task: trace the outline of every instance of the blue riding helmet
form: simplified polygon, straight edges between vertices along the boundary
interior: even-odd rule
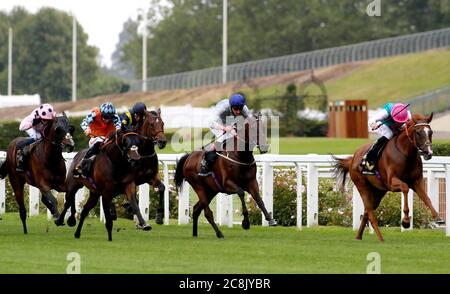
[[[232,95],[231,96],[229,100],[230,106],[231,107],[236,106],[242,108],[245,104],[245,98],[242,94],[236,93]]]
[[[133,106],[132,111],[133,114],[137,114],[144,115],[144,114],[147,109],[146,105],[142,102],[138,102]]]
[[[107,118],[111,118],[115,116],[116,112],[116,110],[114,106],[111,102],[106,102],[100,105],[100,110],[102,117]]]

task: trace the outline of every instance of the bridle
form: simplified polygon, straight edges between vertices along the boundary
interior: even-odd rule
[[[431,140],[428,140],[419,146],[417,146],[417,143],[415,139],[414,140],[410,137],[407,126],[405,126],[405,131],[408,138],[409,142],[415,146],[420,154],[425,154],[426,152],[420,147],[424,146],[426,148],[430,147],[433,144],[429,141]],[[412,127],[415,129],[415,133],[417,133],[416,127],[429,127],[431,130],[431,127],[429,123],[428,123],[420,122],[422,123],[417,123]]]

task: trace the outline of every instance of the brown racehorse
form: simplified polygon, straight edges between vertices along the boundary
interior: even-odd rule
[[[422,159],[420,155],[423,155],[425,160],[431,159],[433,153],[431,148],[432,140],[432,131],[430,125],[433,116],[433,112],[428,118],[418,114],[413,115],[413,119],[407,122],[398,135],[391,139],[387,144],[377,164],[377,175],[362,175],[361,170],[360,163],[363,156],[370,147],[370,144],[365,145],[358,149],[351,158],[339,159],[335,158],[336,162],[334,166],[337,179],[341,190],[344,189],[346,174],[349,173],[352,180],[360,193],[365,208],[363,218],[356,239],[362,239],[363,232],[368,221],[372,224],[379,240],[384,241],[378,226],[374,211],[379,205],[382,198],[387,191],[402,192],[404,199],[404,204],[403,211],[405,216],[402,220],[402,226],[409,229],[410,221],[408,202],[408,192],[410,188],[415,191],[420,198],[430,210],[435,220],[438,220],[438,213],[433,207],[424,187]]]
[[[159,163],[155,148],[156,143],[160,149],[164,148],[167,142],[164,132],[164,123],[161,117],[161,112],[159,108],[157,111],[145,111],[145,117],[143,123],[137,126],[137,132],[143,140],[141,149],[144,150],[145,154],[141,154],[141,160],[134,162],[136,186],[146,183],[158,189],[159,197],[159,202],[155,222],[158,224],[163,224],[164,206],[164,198],[165,186],[161,181],[159,177]],[[116,216],[116,211],[113,204],[111,207],[111,213]]]
[[[164,123],[161,117],[161,112],[159,108],[157,111],[146,111],[144,121],[137,131],[144,139],[149,139],[143,141],[141,150],[145,150],[145,155],[141,151],[141,159],[136,164],[135,177],[136,185],[147,183],[155,188],[158,188],[159,198],[159,203],[155,222],[158,224],[163,224],[164,202],[164,195],[165,187],[159,177],[159,163],[154,144],[156,143],[160,149],[164,148],[167,142],[164,132]]]
[[[258,147],[261,153],[266,153],[268,150],[266,135],[260,115],[256,118],[252,117],[247,118],[244,122],[241,131],[238,127],[238,135],[232,140],[227,142],[223,151],[218,152],[219,156],[216,161],[212,170],[214,175],[206,177],[202,177],[198,176],[203,153],[202,151],[196,151],[190,154],[184,155],[179,161],[176,168],[175,179],[176,186],[180,188],[184,179],[192,186],[198,196],[199,200],[194,206],[192,215],[193,221],[193,236],[197,238],[198,217],[203,209],[205,216],[214,229],[218,238],[223,238],[224,236],[215,223],[213,215],[209,205],[212,199],[219,193],[238,194],[242,203],[243,215],[242,227],[245,229],[250,229],[250,223],[248,217],[248,211],[244,199],[245,191],[251,194],[267,220],[271,226],[275,226],[277,223],[268,212],[259,194],[259,187],[256,178],[256,164],[253,154],[254,147]],[[232,148],[227,148],[227,144],[232,146]],[[256,132],[249,130],[254,130],[256,127]],[[244,132],[243,136],[240,135]]]
[[[63,149],[67,147],[71,153],[74,147],[74,142],[72,138],[74,127],[70,124],[65,114],[61,115],[48,122],[43,134],[43,138],[36,142],[28,158],[26,171],[20,172],[16,171],[16,144],[22,140],[27,139],[22,137],[14,139],[8,146],[7,154],[7,158],[0,168],[0,177],[3,178],[8,174],[11,185],[14,191],[15,197],[19,207],[20,216],[23,226],[24,233],[27,234],[26,215],[23,192],[25,183],[27,183],[38,188],[42,195],[41,200],[51,212],[56,219],[59,215],[56,199],[51,192],[52,188],[62,193],[66,191],[65,179],[66,171],[65,161],[62,155]]]
[[[59,218],[55,223],[61,226],[64,222],[64,216],[68,208],[71,207],[71,214],[68,220],[68,226],[75,226],[75,194],[81,187],[85,186],[91,191],[88,199],[81,212],[80,219],[75,235],[76,239],[80,237],[84,220],[92,208],[96,206],[98,199],[102,196],[103,209],[105,216],[105,224],[108,234],[108,240],[112,241],[112,220],[110,209],[111,202],[114,197],[121,194],[126,194],[133,208],[134,212],[138,217],[143,230],[151,230],[150,226],[146,224],[141,215],[137,206],[136,197],[136,186],[134,176],[134,167],[133,162],[140,159],[139,149],[142,141],[139,134],[132,132],[117,131],[112,133],[102,147],[102,151],[97,154],[94,159],[92,169],[93,171],[91,176],[87,178],[81,177],[75,178],[73,175],[73,170],[82,159],[87,151],[87,149],[78,152],[74,158],[68,173],[66,183],[67,187],[66,200],[63,212]]]

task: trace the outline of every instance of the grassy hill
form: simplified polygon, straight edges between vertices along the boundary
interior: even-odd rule
[[[420,53],[404,55],[364,62],[356,63],[351,67],[339,66],[322,70],[315,71],[315,76],[324,82],[330,100],[368,100],[369,107],[374,108],[390,101],[405,101],[412,97],[446,86],[450,84],[450,49],[445,50],[434,50]],[[286,85],[274,85],[260,89],[260,94],[267,97],[284,93]],[[319,87],[312,85],[305,88],[309,95],[321,94]],[[266,100],[263,104],[270,105]]]
[[[334,66],[315,70],[313,75],[324,82],[331,100],[350,99],[367,99],[371,108],[377,107],[388,101],[402,101],[406,99],[450,84],[450,48],[374,60]],[[133,92],[95,97],[88,99],[80,99],[75,103],[71,102],[53,103],[57,111],[80,111],[87,110],[106,101],[111,101],[118,107],[124,106],[131,107],[136,101],[142,101],[151,106],[169,106],[190,104],[194,106],[205,107],[211,106],[223,97],[228,96],[234,91],[239,90],[246,92],[251,100],[256,96],[256,87],[259,94],[266,97],[284,93],[287,85],[291,83],[300,84],[310,79],[310,71],[304,71],[255,79],[247,83],[230,83],[223,85],[204,86],[200,88],[165,91]],[[8,121],[25,117],[34,107],[14,107],[0,109],[0,121]],[[309,94],[317,94],[319,89],[314,84],[306,89]],[[271,107],[277,101],[264,100],[263,105]]]

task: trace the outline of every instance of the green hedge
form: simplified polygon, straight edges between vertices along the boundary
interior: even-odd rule
[[[445,144],[433,143],[432,147],[433,151],[433,155],[436,156],[450,156],[450,144]]]

